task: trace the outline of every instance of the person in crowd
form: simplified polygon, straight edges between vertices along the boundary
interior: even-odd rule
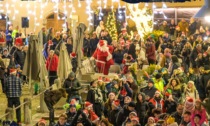
[[[183,57],[183,59],[184,69],[187,74],[188,71],[189,66],[190,68],[190,55],[193,49],[191,44],[189,43],[191,42],[187,42],[184,46],[184,48],[182,50],[181,54]]]
[[[170,64],[169,65],[170,76],[172,76],[174,74],[174,70],[180,67],[181,65],[179,62],[178,57],[176,55],[172,55]]]
[[[65,43],[68,54],[71,54],[73,51],[73,38],[72,37],[68,37],[67,40],[66,45]]]
[[[7,102],[8,102],[7,106],[10,108],[17,107],[20,105],[20,97],[22,93],[22,85],[21,85],[22,83],[20,78],[16,76],[17,72],[16,69],[10,69],[10,75],[6,78],[4,88],[5,93],[7,97]],[[21,125],[21,108],[17,108],[16,111],[16,117],[18,125]]]
[[[166,87],[165,86],[166,91],[164,92],[167,92],[167,90],[171,92],[172,96],[178,99],[181,97],[182,93],[182,87],[178,79],[176,78],[171,78],[170,83],[169,81],[169,85],[168,83]]]
[[[67,115],[65,114],[61,114],[59,117],[57,124],[54,125],[57,126],[69,126],[71,125],[67,123]]]
[[[168,25],[167,26],[167,21],[163,21],[162,25],[160,26],[159,30],[169,33],[170,33],[170,29]]]
[[[200,98],[203,99],[207,96],[207,85],[210,79],[210,66],[209,65],[205,65],[204,68],[203,74],[201,74],[199,82],[199,86],[203,92],[201,93],[205,96],[203,96]]]
[[[102,30],[105,30],[104,22],[102,21],[100,21],[98,27],[97,25],[96,31],[95,31],[98,38],[99,38]]]
[[[136,48],[136,44],[138,44],[138,41],[136,40],[134,40],[131,44],[128,51],[128,54],[132,56],[133,59],[136,59],[137,55],[136,57],[136,50],[135,50]]]
[[[76,105],[73,101],[72,103],[73,100],[70,102],[69,109],[66,114],[67,116],[67,121],[70,125],[76,115],[77,111],[76,109]]]
[[[52,27],[48,29],[46,39],[47,39],[47,43],[48,41],[53,39],[53,28]]]
[[[184,110],[183,105],[184,104],[178,104],[176,108],[176,112],[175,112],[172,114],[171,115],[174,119],[175,117],[175,123],[176,121],[179,125],[180,124],[182,120],[183,108]]]
[[[189,81],[187,84],[187,85],[184,90],[183,95],[184,100],[187,96],[188,97],[195,99],[193,100],[199,99],[199,95],[197,90],[195,86],[193,81]]]
[[[105,39],[106,40],[108,45],[111,45],[112,41],[112,39],[108,31],[108,30],[105,29],[104,31]]]
[[[156,122],[155,124],[155,118],[153,117],[149,117],[146,125],[144,126],[155,126]]]
[[[46,28],[44,27],[43,26],[41,30],[38,34],[38,36],[40,40],[40,43],[41,41],[43,45],[49,41],[47,41]]]
[[[89,57],[90,57],[90,52],[91,54],[90,50],[91,52],[90,41],[90,35],[87,33],[86,32],[83,43],[84,56]]]
[[[197,114],[193,117],[192,121],[193,119],[193,121],[189,122],[191,123],[187,124],[187,126],[208,126],[204,123],[201,123],[200,125],[201,119],[201,115]]]
[[[176,27],[175,20],[173,19],[172,18],[169,26],[170,32],[169,31],[170,35],[174,36]]]
[[[197,23],[194,19],[195,18],[190,18],[190,22],[188,28],[188,36],[193,35],[195,33],[196,29]]]
[[[177,101],[178,101],[176,97],[172,97],[174,96],[172,95],[171,94],[167,92],[166,94],[165,92],[165,97],[164,108],[166,109],[166,113],[171,114],[175,112],[176,110],[177,105]]]
[[[88,118],[89,114],[88,115],[89,112],[84,109],[85,110],[79,109],[77,112],[70,125],[73,126],[92,126],[92,123],[90,119]]]
[[[72,66],[72,70],[75,74],[76,73],[78,64],[77,59],[76,53],[72,52],[70,55],[71,62]]]
[[[152,40],[147,39],[146,48],[146,56],[148,60],[149,64],[155,64],[156,60],[155,49],[156,51],[155,46]]]
[[[113,57],[115,64],[122,66],[120,65],[122,65],[123,57],[125,53],[123,49],[122,45],[118,44],[116,49],[115,49],[113,53]]]
[[[65,42],[66,44],[68,37],[69,36],[65,33],[63,33],[62,36],[62,42]]]
[[[164,92],[165,81],[164,80],[162,77],[163,76],[159,73],[157,73],[154,78],[152,78],[154,83],[154,87],[162,93]]]
[[[179,27],[181,32],[184,32],[186,34],[187,33],[189,24],[188,24],[184,18],[182,18],[180,22],[178,24]]]
[[[6,38],[7,48],[10,49],[10,47],[14,46],[13,45],[13,40],[12,35],[13,29],[12,31],[12,26],[9,26],[8,30],[7,28],[5,35],[6,33]]]
[[[186,112],[183,113],[183,118],[180,124],[180,126],[186,126],[190,123],[191,119],[191,112],[186,111]]]
[[[148,101],[153,104],[154,107],[152,107],[158,109],[156,108],[161,109],[162,112],[165,112],[166,111],[164,105],[165,102],[161,95],[161,92],[157,90],[155,93],[154,97]]]
[[[137,44],[135,50],[136,50],[136,54],[137,58],[136,58],[138,65],[138,66],[140,69],[144,66],[142,65],[147,65],[148,63],[147,59],[146,58],[145,50],[141,47],[140,48],[139,44]]]
[[[193,111],[191,113],[191,118],[192,116],[191,121],[191,125],[193,126],[197,126],[195,125],[193,124],[196,123],[194,124],[199,123],[199,125],[200,125],[204,124],[207,120],[207,117],[205,108],[203,108],[203,107],[200,100],[196,100],[195,102],[195,106]],[[197,120],[195,120],[196,115],[199,115],[200,117],[199,121],[197,123]]]
[[[117,126],[121,126],[128,116],[129,116],[130,112],[134,111],[136,106],[135,102],[131,101],[128,105],[129,106],[122,107],[124,108],[120,110],[116,119],[116,122]]]
[[[102,116],[103,109],[102,111],[103,105],[103,96],[101,91],[98,87],[98,85],[97,80],[95,80],[91,82],[90,85],[91,87],[89,91],[88,92],[87,96],[86,101],[88,101],[93,104],[93,109],[96,114],[97,115],[100,117]]]
[[[3,74],[5,74],[5,70],[6,68],[5,63],[4,63],[2,58],[2,54],[0,52],[0,77],[2,88],[2,92],[5,93],[4,88],[5,84],[4,77],[5,79],[5,75]]]
[[[97,47],[97,45],[99,41],[98,37],[97,36],[96,32],[94,32],[93,31],[92,36],[90,39],[90,48],[91,56],[93,54]]]
[[[73,72],[71,72],[68,76],[67,80],[66,78],[63,85],[64,90],[65,88],[68,95],[66,102],[69,103],[72,99],[76,99],[80,101],[81,104],[81,99],[79,95],[79,92],[77,92],[81,89],[82,89],[81,85],[79,81],[76,77],[75,73]]]
[[[123,123],[122,126],[125,126],[127,122],[132,122],[132,118],[137,117],[137,113],[134,111],[133,111],[129,113],[129,115]],[[139,121],[139,120],[138,119],[138,121]]]
[[[141,92],[145,93],[146,97],[145,99],[148,101],[153,98],[153,95],[154,97],[156,90],[157,92],[157,88],[154,87],[154,82],[151,78],[147,83],[148,83],[146,88],[142,88],[141,91]]]
[[[62,40],[60,32],[56,32],[56,33],[53,39],[52,40],[52,45],[50,46],[50,50],[55,50],[57,48],[55,47],[59,48],[56,46],[60,45],[61,40]]]
[[[53,50],[50,50],[49,55],[46,62],[46,67],[49,72],[49,83],[51,87],[54,83],[54,80],[57,79],[57,72],[58,64],[59,60],[58,57]]]
[[[18,24],[12,32],[12,35],[11,35],[13,39],[13,42],[15,40],[17,32],[18,34],[19,32],[19,27]]]
[[[170,61],[171,63],[171,52],[169,48],[165,48],[163,56],[161,58],[160,65],[161,67],[165,67],[168,68],[169,66]]]
[[[25,59],[26,54],[24,53],[23,49],[24,48],[19,45],[17,45],[17,49],[14,53],[15,64],[19,64],[21,67],[21,71],[23,68],[23,67]]]
[[[121,110],[122,109],[120,105],[120,100],[114,100],[111,105],[111,110],[109,112],[108,121],[115,126],[116,124],[117,126],[116,119],[118,115],[118,114]]]

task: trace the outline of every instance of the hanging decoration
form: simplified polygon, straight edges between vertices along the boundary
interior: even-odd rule
[[[152,31],[153,29],[153,16],[152,12],[153,13],[151,9],[149,9],[146,5],[144,8],[140,9],[138,6],[138,4],[127,4],[127,7],[129,11],[130,15],[130,19],[134,21],[136,25],[136,27],[140,36],[142,37],[140,38],[143,38],[145,34]]]
[[[118,38],[117,30],[116,23],[115,12],[113,11],[109,13],[107,18],[106,27],[112,39],[113,40],[117,40]]]

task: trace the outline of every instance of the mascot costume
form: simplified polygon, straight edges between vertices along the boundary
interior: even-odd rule
[[[101,73],[105,74],[103,75],[108,75],[109,70],[110,66],[114,64],[114,60],[113,62],[111,51],[110,53],[111,50],[109,46],[107,46],[107,41],[105,40],[100,40],[97,46],[97,48],[91,58],[91,60],[94,60],[95,58],[96,64],[97,69],[98,67],[98,72]]]

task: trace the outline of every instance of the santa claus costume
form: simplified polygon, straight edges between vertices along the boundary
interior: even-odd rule
[[[97,68],[98,68],[98,72],[101,73],[105,74],[103,75],[108,75],[109,70],[110,66],[114,64],[114,62],[112,58],[112,53],[111,55],[110,49],[107,45],[107,41],[105,40],[100,40],[97,46],[97,48],[92,56],[92,59],[95,59]]]

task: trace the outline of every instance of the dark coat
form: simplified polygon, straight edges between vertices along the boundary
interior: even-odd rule
[[[76,115],[76,113],[72,113],[68,112],[67,114],[66,112],[67,117],[67,121],[70,125]]]
[[[116,50],[118,51],[113,52],[113,56],[114,62],[118,64],[122,64],[124,53],[125,55],[124,51],[120,50]]]
[[[108,120],[112,125],[113,123],[113,126],[117,126],[116,119],[118,115],[118,114],[121,110],[123,108],[119,108],[115,110],[111,110],[109,113]]]
[[[91,38],[90,40],[90,44],[91,52],[94,52],[96,50],[98,42],[99,42],[99,39],[97,38]]]
[[[44,96],[44,97],[45,102],[52,103],[50,104],[54,105],[59,101],[61,97],[66,97],[65,94],[65,90],[61,89],[57,89],[59,90],[49,90],[45,91]]]
[[[83,44],[83,48],[86,49],[90,49],[90,39],[84,38]]]
[[[190,55],[190,62],[192,63],[192,67],[195,68],[196,68],[197,64],[196,66],[196,60],[195,60],[197,57],[199,52],[198,52],[196,48],[194,49],[193,50]]]
[[[142,89],[141,88],[141,92],[146,93],[144,94],[150,97],[150,99],[154,97],[155,92],[158,90],[153,86],[152,88],[147,87]]]
[[[77,59],[78,58],[72,58],[71,61],[72,67],[72,71],[75,72],[76,72],[78,64]]]
[[[53,44],[50,48],[51,50],[55,50],[56,46],[58,45],[61,40],[61,38],[53,38],[52,40]],[[58,48],[59,48],[59,47],[58,46]]]
[[[77,124],[77,122],[83,122],[81,123],[85,126],[92,126],[92,123],[85,114],[85,113],[82,112],[82,110],[78,110],[78,111],[71,123],[71,126],[76,126]],[[82,118],[79,118],[80,115],[82,115]]]
[[[171,116],[175,118],[175,122],[179,123],[177,124],[179,125],[180,124],[182,119],[182,115],[179,115],[178,112],[174,112]]]
[[[2,59],[0,59],[0,79],[4,79],[5,68],[4,61],[3,63]]]
[[[205,89],[205,93],[207,93],[206,87],[207,87],[208,82],[210,79],[210,72],[207,73],[203,74],[202,73],[200,80],[200,84],[201,88]]]
[[[70,52],[71,54],[73,50],[73,45],[71,44],[66,44],[67,51],[70,56]]]
[[[169,100],[165,100],[164,105],[164,106],[166,109],[166,113],[171,114],[175,112],[176,111],[177,103],[178,100],[175,100],[170,102]]]
[[[71,80],[68,78],[64,81],[63,88],[65,88],[67,93],[68,93],[68,97],[70,97],[74,95],[79,95],[79,92],[78,91],[82,88],[80,83],[76,78],[73,80]]]
[[[118,115],[116,119],[116,123],[117,125],[115,126],[121,126],[122,124],[126,119],[129,115],[129,113],[132,111],[128,110],[127,106],[125,107],[119,111]]]
[[[137,55],[136,57],[136,50],[135,49],[136,47],[134,43],[132,43],[129,48],[128,53],[128,54],[132,55],[132,58],[135,59],[136,59]]]
[[[17,49],[18,50],[14,53],[15,63],[20,65],[21,67],[22,68],[24,64],[25,59],[25,55],[24,51]]]
[[[189,33],[188,31],[189,35],[189,36],[195,33],[197,24],[196,22],[192,22],[194,23],[190,24],[188,30],[189,28]]]

